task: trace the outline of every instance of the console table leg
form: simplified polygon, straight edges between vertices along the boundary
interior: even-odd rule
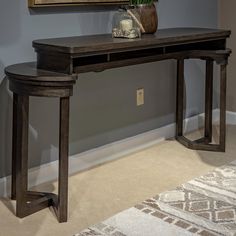
[[[206,75],[205,94],[205,136],[205,143],[210,143],[212,140],[212,109],[213,91],[213,71],[214,65],[213,60],[206,60]]]
[[[227,49],[213,52],[202,51],[205,55],[201,56],[198,52],[192,52],[189,58],[197,58],[206,60],[206,73],[205,106],[205,130],[204,137],[193,141],[187,138],[183,134],[182,122],[183,116],[183,98],[184,94],[183,85],[183,60],[181,59],[178,60],[178,69],[177,100],[176,123],[177,121],[176,134],[176,139],[185,146],[194,150],[216,151],[225,152],[226,132],[226,86],[227,74],[226,70],[227,68],[228,58],[231,52],[231,51]],[[220,66],[220,123],[219,144],[212,144],[212,112],[213,104],[212,106],[213,94],[213,77],[214,61]]]
[[[69,143],[69,97],[64,97],[66,98],[60,98],[60,124],[59,145],[59,187],[58,208],[58,218],[59,222],[65,222],[67,221],[68,201],[68,153],[69,147],[68,149]]]
[[[18,97],[14,92],[13,94],[13,115],[12,132],[12,171],[11,188],[11,198],[12,200],[16,200],[16,147],[17,129],[17,121],[18,123],[17,114],[17,101]]]
[[[183,119],[184,99],[184,59],[181,59],[177,61],[177,94],[176,113],[176,136],[182,136],[183,134]]]
[[[29,110],[29,97],[15,94],[14,97],[15,104],[14,105],[14,110],[17,115],[17,123],[15,119],[14,128],[14,133],[16,136],[14,139],[14,148],[13,155],[15,166],[14,168],[15,170],[14,176],[17,179],[13,180],[14,184],[16,200],[16,215],[19,217],[25,217],[25,208],[26,196],[28,185],[28,132]],[[15,158],[16,156],[17,154],[17,158]]]
[[[221,70],[220,75],[221,73],[220,82],[220,141],[219,139],[220,147],[221,151],[225,151],[225,147],[226,131],[226,82],[227,74],[226,70],[227,66],[226,64],[222,64],[220,68]]]

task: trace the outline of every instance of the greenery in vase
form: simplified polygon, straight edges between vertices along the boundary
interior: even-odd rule
[[[130,0],[130,4],[133,5],[146,4],[150,4],[150,5],[154,3],[155,0]]]

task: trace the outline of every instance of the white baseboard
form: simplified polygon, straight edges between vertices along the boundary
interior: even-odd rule
[[[227,111],[227,118],[226,116],[227,120],[227,124],[232,125],[236,125],[236,112]]]
[[[78,154],[70,156],[69,162],[70,160],[69,171],[70,175],[93,167],[119,158],[138,151],[156,144],[166,139],[174,137],[175,133],[175,123],[153,130],[131,137],[112,143]],[[30,187],[50,181],[56,180],[58,175],[58,160],[29,170],[29,185]],[[205,115],[201,114],[196,116],[189,118],[185,120],[185,132],[190,132],[195,130],[203,126],[204,116]],[[0,196],[9,196],[10,192],[10,186],[11,178],[12,177],[8,176],[0,179]],[[227,112],[227,122],[230,124],[236,124],[236,113],[231,112]],[[213,113],[213,119],[216,123],[219,119],[219,111],[217,108]]]

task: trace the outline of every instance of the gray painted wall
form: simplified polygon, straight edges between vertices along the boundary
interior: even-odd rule
[[[74,95],[71,100],[70,145],[70,155],[83,151],[169,124],[174,122],[175,98],[175,71],[176,67],[174,61],[167,61],[109,70],[101,73],[89,73],[80,75],[74,90]],[[27,7],[27,0],[1,0],[0,9],[0,103],[1,110],[0,115],[0,177],[10,174],[11,144],[12,95],[8,90],[7,82],[4,76],[4,67],[11,64],[35,60],[35,54],[31,46],[32,40],[42,38],[103,33],[109,33],[111,29],[112,9],[107,10],[100,8],[99,10],[82,8],[29,11]],[[57,159],[58,144],[57,139],[58,115],[58,101],[54,99],[46,99],[32,98],[30,105],[30,166],[35,166]],[[217,27],[217,0],[160,0],[158,6],[160,28],[185,26],[206,27]],[[187,103],[188,115],[193,115],[202,111],[203,107],[202,97],[203,93],[203,75],[204,67],[198,62],[188,63],[186,71],[189,103]],[[145,90],[145,106],[136,108],[135,101],[136,89],[143,86]]]

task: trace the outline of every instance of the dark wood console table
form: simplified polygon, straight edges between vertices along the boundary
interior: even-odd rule
[[[226,68],[231,51],[226,48],[226,40],[230,35],[230,31],[224,30],[192,28],[175,28],[159,30],[155,35],[145,35],[140,39],[114,39],[109,35],[97,35],[51,39],[35,40],[33,46],[37,54],[37,67],[30,63],[26,63],[10,66],[5,70],[10,82],[10,89],[14,92],[13,143],[12,198],[17,200],[17,216],[23,217],[48,206],[53,206],[57,209],[59,222],[67,222],[67,199],[68,177],[68,131],[69,109],[69,98],[72,94],[72,87],[74,83],[74,76],[81,73],[92,71],[102,71],[106,69],[169,59],[177,59],[177,80],[176,139],[189,148],[212,151],[225,151],[226,79]],[[59,197],[50,193],[29,192],[27,188],[27,175],[28,167],[27,163],[28,145],[28,101],[29,96],[55,96],[60,98],[61,102],[60,122],[59,187]],[[204,137],[199,140],[191,141],[183,136],[184,84],[184,60],[193,58],[206,60],[205,117],[205,130]],[[221,67],[220,104],[220,125],[219,144],[212,144],[212,108],[213,86],[213,65],[215,61]]]

